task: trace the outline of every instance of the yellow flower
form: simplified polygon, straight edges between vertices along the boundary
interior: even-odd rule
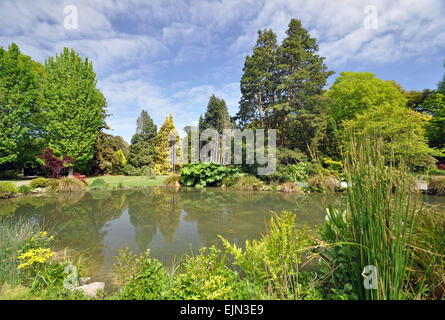
[[[48,248],[40,248],[36,249],[31,249],[26,252],[22,254],[17,258],[20,260],[24,260],[24,263],[20,264],[17,269],[21,269],[25,267],[33,265],[35,263],[43,263],[45,262],[52,257],[55,253]]]

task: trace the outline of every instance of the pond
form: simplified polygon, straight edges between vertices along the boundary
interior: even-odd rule
[[[299,226],[307,224],[313,228],[324,223],[327,203],[341,204],[343,195],[306,194],[302,195],[276,192],[252,192],[214,188],[200,190],[193,188],[176,188],[154,187],[144,189],[101,191],[67,194],[52,194],[32,195],[0,201],[0,216],[12,219],[29,218],[49,229],[57,232],[58,248],[70,248],[82,252],[89,261],[89,271],[94,281],[109,281],[117,251],[124,246],[130,247],[133,252],[138,254],[150,249],[152,256],[157,258],[167,266],[171,266],[175,258],[187,253],[197,252],[201,246],[221,245],[218,234],[241,247],[246,240],[258,238],[265,232],[272,213],[278,213],[284,210],[295,212]],[[445,204],[444,198],[424,196],[427,201],[433,204]]]

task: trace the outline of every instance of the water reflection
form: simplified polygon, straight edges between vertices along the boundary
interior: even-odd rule
[[[109,275],[117,249],[128,245],[136,254],[150,249],[153,255],[168,265],[174,258],[192,250],[196,252],[202,244],[206,246],[220,243],[217,235],[221,235],[241,247],[246,239],[258,238],[265,231],[272,211],[278,213],[285,209],[296,213],[298,224],[307,223],[312,226],[323,223],[328,201],[341,203],[341,196],[330,196],[318,194],[301,195],[272,192],[244,192],[209,188],[201,191],[194,189],[151,188],[122,191],[97,191],[69,194],[47,194],[0,201],[0,216],[9,219],[30,218],[47,227],[57,229],[58,247],[63,248],[67,247],[85,252],[89,257],[94,279],[102,280]]]

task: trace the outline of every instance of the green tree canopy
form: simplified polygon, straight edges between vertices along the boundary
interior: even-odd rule
[[[45,132],[49,147],[54,150],[57,155],[66,155],[76,159],[75,165],[78,170],[85,170],[87,163],[94,157],[94,148],[100,129],[106,127],[105,121],[106,115],[106,101],[103,95],[97,88],[97,79],[91,62],[87,58],[83,59],[72,49],[64,48],[62,53],[48,59],[45,64],[46,74],[43,83],[41,102],[43,116],[45,120]]]
[[[344,120],[354,119],[359,114],[374,110],[385,103],[389,103],[395,107],[402,107],[406,106],[407,100],[394,82],[390,81],[386,81],[376,78],[375,75],[368,72],[342,72],[333,84],[327,93],[327,96],[333,98],[333,104],[331,110],[331,115],[335,121],[339,123]]]
[[[386,148],[387,155],[389,160],[392,152],[409,160],[416,168],[427,168],[433,166],[436,161],[433,156],[440,155],[437,151],[429,147],[425,128],[428,121],[428,117],[424,117],[418,112],[409,109],[404,106],[396,105],[386,102],[374,109],[357,115],[354,119],[343,121],[344,133],[353,132],[360,135],[365,134],[369,136],[376,134],[384,138],[387,143]]]
[[[22,167],[26,161],[33,161],[40,151],[36,140],[40,135],[40,119],[38,99],[39,85],[39,79],[42,73],[41,65],[39,63],[32,61],[30,57],[21,54],[17,45],[13,42],[6,51],[0,46],[0,166],[5,165]]]

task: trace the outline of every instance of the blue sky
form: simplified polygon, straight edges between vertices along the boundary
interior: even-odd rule
[[[402,0],[398,1],[364,0],[275,0],[271,1],[235,0],[203,1],[163,0],[102,1],[72,0],[67,1],[19,0],[0,0],[0,46],[6,47],[13,41],[18,44],[22,52],[43,63],[50,56],[62,51],[63,47],[67,46],[92,59],[99,80],[98,85],[107,98],[111,116],[107,121],[115,135],[122,135],[128,142],[135,131],[136,120],[141,110],[146,109],[159,127],[169,113],[173,114],[176,126],[180,130],[186,125],[194,124],[204,112],[210,95],[214,94],[225,99],[231,116],[237,112],[240,94],[239,85],[245,56],[250,54],[256,39],[258,29],[273,28],[280,42],[291,18],[300,19],[307,30],[318,39],[321,55],[326,57],[326,65],[337,74],[329,79],[330,84],[341,71],[369,71],[386,80],[395,80],[406,89],[436,88],[445,71],[443,64],[445,57],[445,3],[441,0]],[[78,11],[78,29],[65,29],[65,5],[75,5]],[[363,23],[367,15],[365,7],[372,4],[377,10],[378,24],[376,29],[366,29]]]

